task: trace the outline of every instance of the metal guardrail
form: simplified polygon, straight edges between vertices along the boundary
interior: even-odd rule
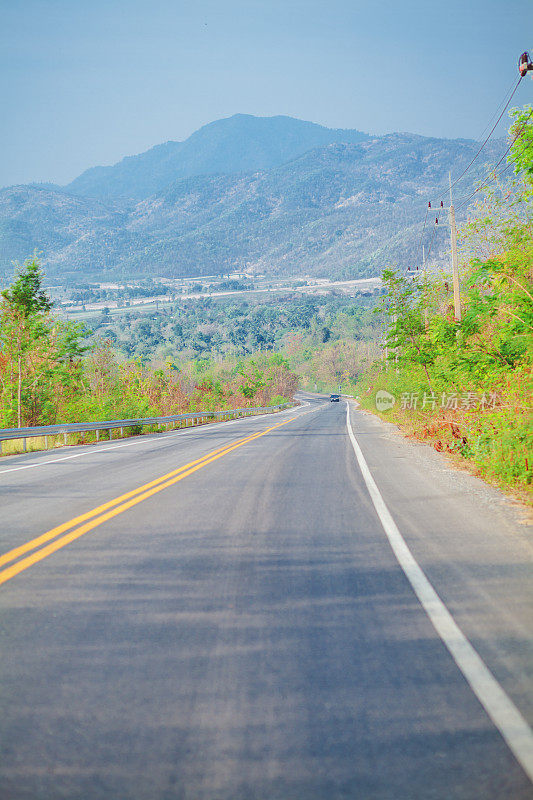
[[[287,403],[279,405],[266,407],[232,409],[223,411],[195,412],[178,415],[153,417],[134,419],[111,420],[96,422],[72,423],[63,423],[45,426],[36,426],[6,429],[0,429],[0,453],[2,441],[15,440],[23,440],[23,451],[26,452],[26,440],[30,438],[45,437],[45,450],[48,446],[47,437],[64,434],[65,445],[69,433],[96,432],[96,440],[99,441],[99,431],[104,430],[109,431],[109,438],[112,438],[112,430],[121,429],[121,435],[124,435],[124,428],[151,425],[165,425],[169,426],[176,422],[185,421],[187,426],[190,419],[192,425],[198,425],[202,420],[207,421],[218,419],[233,419],[268,412],[278,411],[291,406]]]

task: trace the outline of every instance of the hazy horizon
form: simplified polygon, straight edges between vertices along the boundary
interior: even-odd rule
[[[521,51],[530,48],[533,10],[513,0],[473,0],[467,5],[451,0],[444,11],[414,0],[401,4],[388,0],[376,6],[357,0],[332,0],[327,5],[317,0],[270,1],[204,0],[194,6],[169,0],[97,0],[72,3],[67,0],[28,0],[22,5],[0,0],[0,58],[3,114],[9,122],[0,133],[0,186],[40,181],[66,184],[89,167],[110,165],[165,141],[181,141],[207,123],[239,113],[268,117],[282,114],[333,128],[356,129],[376,135],[399,131],[435,137],[477,139],[507,90],[517,78],[516,61]],[[525,79],[514,98],[518,106],[533,99],[533,83]],[[495,135],[504,135],[508,122],[505,116]]]
[[[125,159],[137,156],[153,148],[173,142],[178,142],[185,141],[188,137],[179,140],[168,139],[164,141],[155,143],[139,153],[126,153],[117,160],[111,164],[89,164],[82,170],[80,174],[89,169],[96,167],[100,167],[113,166]],[[270,119],[278,117],[283,117],[289,119],[300,119],[291,115],[270,115],[266,116],[254,115],[248,115],[241,112],[236,113],[220,119],[230,119],[235,116],[251,116],[261,119]],[[67,180],[63,183],[60,183],[48,180],[30,180],[23,183],[26,184],[66,186],[72,181]],[[381,134],[376,134],[376,136],[384,136],[394,134],[410,134],[424,136],[421,134],[415,134],[411,131],[390,130]],[[304,122],[309,122],[325,128],[335,130],[333,127],[313,120],[298,120]],[[199,127],[205,127],[220,120],[212,120]],[[475,141],[475,140],[464,137],[456,137],[458,140]],[[12,184],[0,185],[0,189],[7,188]],[[339,130],[352,130],[354,129],[340,128]],[[194,134],[197,131],[192,131],[190,135]],[[369,133],[358,129],[362,133]],[[448,137],[434,137],[445,139]],[[73,178],[79,177],[76,174]]]

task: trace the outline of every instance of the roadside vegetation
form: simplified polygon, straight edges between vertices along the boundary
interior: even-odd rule
[[[263,361],[266,355],[280,354],[305,390],[323,392],[336,391],[340,383],[348,385],[380,354],[379,337],[383,326],[373,312],[380,293],[366,291],[353,298],[340,292],[306,296],[288,291],[271,297],[246,299],[232,298],[208,298],[192,301],[186,300],[150,313],[128,311],[115,317],[103,313],[90,323],[91,341],[109,340],[120,358],[154,364],[174,363],[186,374],[210,374],[218,369],[220,363],[233,364],[249,359]]]
[[[533,116],[531,108],[514,111],[509,158],[516,176],[503,184],[496,174],[461,234],[464,262],[461,278],[462,321],[455,322],[451,279],[445,275],[428,277],[415,273],[413,278],[388,269],[383,275],[387,290],[378,310],[387,320],[385,359],[374,363],[359,379],[355,388],[363,407],[376,413],[376,392],[392,394],[394,402],[384,394],[378,402],[378,413],[439,450],[451,452],[469,461],[481,475],[504,487],[527,490],[531,486],[533,453],[533,430],[531,425],[533,316]]]
[[[0,427],[9,427],[174,414],[198,410],[223,410],[228,408],[273,405],[291,399],[297,387],[297,376],[289,369],[287,360],[277,353],[261,353],[240,357],[212,359],[167,360],[156,363],[139,357],[125,358],[114,348],[112,339],[104,336],[90,341],[82,325],[66,322],[54,315],[51,302],[42,286],[42,274],[37,259],[30,259],[18,268],[16,278],[10,287],[2,292],[0,307]]]
[[[265,299],[213,298],[180,302],[150,313],[127,312],[112,319],[103,312],[90,326],[66,321],[56,314],[43,285],[43,276],[36,257],[17,267],[12,285],[0,294],[0,427],[17,427],[68,422],[128,418],[268,405],[291,400],[298,386],[317,391],[333,391],[340,381],[354,379],[360,370],[377,356],[379,325],[372,313],[377,297],[368,291],[354,299],[341,293],[304,297],[291,291]]]

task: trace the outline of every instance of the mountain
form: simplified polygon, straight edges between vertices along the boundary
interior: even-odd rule
[[[140,200],[159,191],[177,179],[208,174],[231,174],[252,172],[276,167],[314,148],[334,142],[355,142],[367,139],[367,135],[355,130],[334,130],[312,123],[285,116],[264,117],[239,114],[219,120],[202,127],[183,142],[168,141],[139,155],[127,157],[114,166],[90,168],[64,188],[72,194],[103,199],[130,198]]]
[[[142,244],[127,260],[127,270],[143,273],[145,264],[156,264],[162,275],[184,275],[207,274],[249,268],[270,274],[313,274],[329,276],[353,276],[379,273],[388,262],[405,266],[418,261],[421,227],[429,192],[446,183],[450,166],[462,171],[478,147],[472,142],[433,139],[407,134],[394,134],[354,144],[337,143],[317,148],[275,169],[240,176],[207,176],[179,181],[137,205],[128,218],[128,231],[137,233]],[[435,255],[449,244],[445,223],[438,231],[434,245]],[[490,146],[494,157],[501,155],[503,143]],[[484,172],[481,164],[472,175],[479,178]]]
[[[64,192],[37,186],[14,186],[0,191],[0,264],[7,268],[12,260],[23,260],[37,250],[41,255],[49,273],[56,273],[62,270],[79,271],[86,262],[83,256],[85,242],[91,242],[91,259],[97,258],[104,268],[109,263],[108,244],[112,239],[116,241],[127,222],[127,217],[122,213],[108,207],[97,200],[75,197]]]
[[[269,274],[310,274],[334,277],[378,274],[388,263],[404,266],[420,261],[420,236],[428,199],[444,197],[449,170],[458,175],[468,164],[480,145],[472,141],[435,139],[405,133],[374,137],[359,135],[359,140],[323,143],[271,167],[247,171],[204,174],[178,178],[140,200],[125,196],[115,199],[78,196],[68,187],[60,190],[40,185],[10,187],[0,192],[0,269],[11,275],[11,259],[21,260],[37,249],[49,276],[75,282],[91,276],[130,277],[135,275],[190,276],[224,273],[236,269],[249,269]],[[215,123],[198,131],[205,146],[195,146],[197,165],[224,161],[227,167],[249,164],[248,158],[258,159],[257,130],[263,127],[250,124],[250,137],[243,135],[250,119],[235,117],[220,123],[238,125],[242,158],[239,162],[234,142],[223,159],[221,128]],[[489,142],[483,154],[456,189],[456,197],[468,195],[475,180],[485,175],[485,161],[494,162],[504,153],[504,141]],[[449,241],[444,217],[437,229],[431,256],[441,260]],[[283,157],[280,143],[265,142],[262,157],[269,163]],[[310,130],[313,136],[323,136],[328,130],[304,122],[299,130]],[[285,154],[299,145],[285,137]],[[430,215],[425,237],[433,234],[434,221]],[[284,129],[287,118],[274,118]],[[143,160],[146,180],[151,175]]]

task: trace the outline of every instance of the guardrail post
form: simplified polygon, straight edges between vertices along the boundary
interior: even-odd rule
[[[45,446],[45,450],[49,449],[48,448],[48,436],[46,435],[44,436]]]
[[[64,436],[64,444],[66,447],[68,439],[67,438],[67,434],[65,431]]]
[[[99,442],[99,429],[96,429],[96,441]]]
[[[120,434],[123,439],[124,436],[124,427],[121,427],[120,430]]]
[[[26,438],[23,438],[23,452],[26,453],[27,451],[27,442]]]

